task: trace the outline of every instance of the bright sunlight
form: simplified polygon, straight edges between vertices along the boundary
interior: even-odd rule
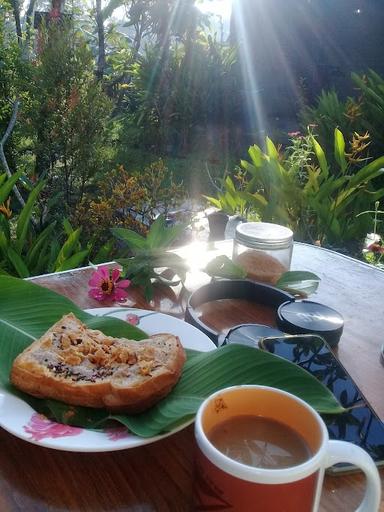
[[[201,2],[197,2],[197,6],[202,12],[208,14],[212,14],[221,17],[225,20],[230,18],[231,14],[232,6],[232,0],[202,0]]]

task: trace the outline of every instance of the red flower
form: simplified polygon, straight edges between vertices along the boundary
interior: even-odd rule
[[[92,275],[88,283],[91,288],[88,292],[89,296],[99,301],[106,300],[117,301],[121,301],[127,298],[128,294],[124,288],[128,288],[131,282],[128,280],[119,280],[121,274],[120,270],[116,268],[110,269],[105,266],[100,266]]]

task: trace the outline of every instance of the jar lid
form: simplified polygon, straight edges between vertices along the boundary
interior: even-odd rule
[[[338,343],[342,333],[344,324],[343,317],[335,310],[325,305],[310,301],[304,300],[301,301],[287,302],[280,305],[277,312],[277,326],[285,332],[292,334],[313,333],[320,335],[327,341],[330,346],[334,346]]]
[[[288,228],[277,224],[261,222],[248,222],[239,224],[236,229],[235,239],[240,243],[252,248],[267,249],[281,249],[290,247],[294,233]]]

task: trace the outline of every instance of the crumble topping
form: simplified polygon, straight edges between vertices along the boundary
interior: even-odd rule
[[[127,377],[131,375],[151,376],[151,372],[160,365],[156,363],[156,352],[154,347],[145,346],[137,348],[128,347],[111,337],[106,336],[99,331],[89,330],[84,327],[78,327],[74,330],[64,329],[60,332],[51,333],[41,346],[42,350],[35,354],[40,362],[44,363],[47,368],[57,376],[74,381],[84,381],[93,382],[107,378],[116,372]]]

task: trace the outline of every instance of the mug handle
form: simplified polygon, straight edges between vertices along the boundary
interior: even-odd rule
[[[330,440],[328,444],[328,451],[325,466],[327,468],[341,462],[345,463],[349,463],[361,469],[365,473],[367,485],[364,497],[362,502],[355,512],[376,512],[379,510],[381,494],[381,482],[378,470],[373,460],[368,453],[358,446],[348,442]]]

